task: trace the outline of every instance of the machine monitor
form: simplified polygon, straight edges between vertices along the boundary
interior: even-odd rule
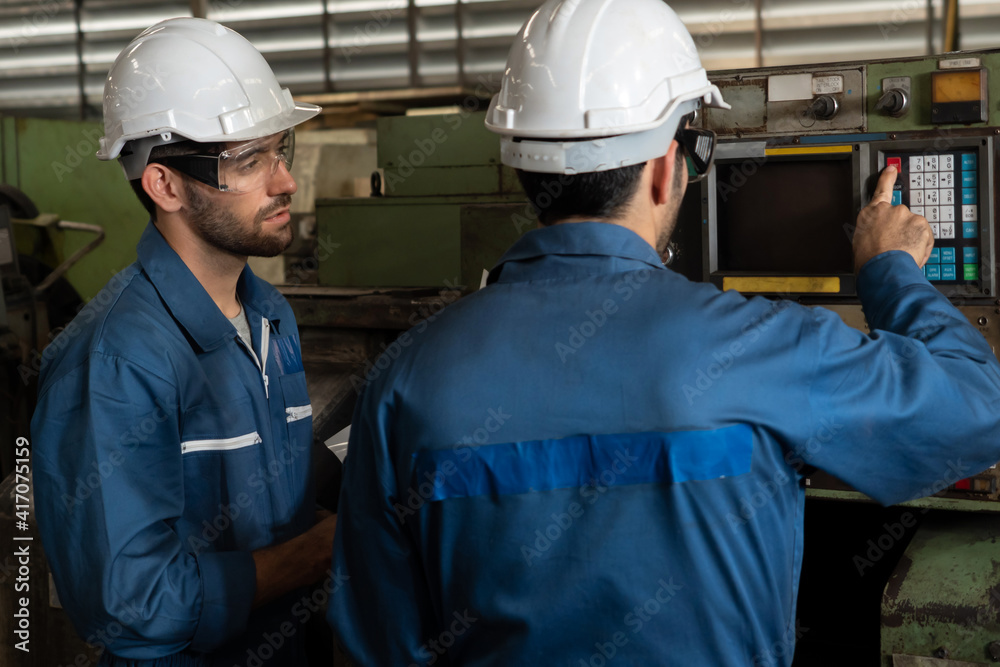
[[[853,261],[851,248],[853,225],[861,200],[860,175],[862,168],[860,147],[850,145],[809,148],[770,148],[760,143],[720,145],[720,155],[706,185],[703,199],[707,209],[707,278],[724,289],[735,289],[746,292],[854,295]]]
[[[988,297],[994,293],[992,227],[983,220],[992,198],[990,159],[992,138],[943,144],[925,141],[872,142],[807,146],[775,146],[762,142],[721,143],[715,168],[702,187],[704,230],[704,278],[724,289],[736,289],[742,292],[825,297],[857,297],[853,270],[852,237],[857,214],[869,200],[879,173],[890,163],[899,170],[892,203],[905,204],[928,219],[935,237],[935,248],[924,272],[929,281],[949,296]]]
[[[844,160],[790,161],[775,160],[761,165],[746,181],[744,187],[720,190],[717,200],[718,269],[729,272],[758,272],[794,275],[823,274],[849,274],[852,270],[851,238],[844,224],[851,220],[854,206],[851,195],[853,176],[850,162]],[[719,164],[719,183],[724,184],[741,180],[742,172],[738,163]],[[817,188],[815,183],[823,183],[825,187]]]

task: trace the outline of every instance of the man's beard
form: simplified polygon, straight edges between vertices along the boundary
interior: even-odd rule
[[[664,213],[667,223],[662,228],[656,244],[657,253],[665,260],[668,255],[668,249],[671,237],[676,227],[678,217],[685,192],[684,185],[687,178],[687,164],[682,152],[678,151],[678,158],[675,162],[672,181],[672,190],[674,194],[669,207]]]
[[[291,202],[291,195],[286,193],[273,198],[271,203],[258,211],[248,230],[246,223],[229,210],[214,204],[210,198],[199,191],[198,185],[191,183],[187,188],[190,212],[189,217],[197,233],[208,243],[218,249],[238,257],[275,257],[289,247],[293,239],[291,225],[287,224],[270,235],[266,235],[263,230],[263,221],[278,211],[289,206]]]

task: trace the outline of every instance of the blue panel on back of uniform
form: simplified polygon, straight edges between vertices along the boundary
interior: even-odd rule
[[[651,483],[677,483],[737,476],[750,472],[754,435],[749,425],[737,425],[714,430],[662,432],[577,436],[554,440],[541,440],[421,451],[414,454],[414,480],[417,484],[432,480],[435,487],[431,500],[489,495],[508,495],[596,484],[611,486]]]

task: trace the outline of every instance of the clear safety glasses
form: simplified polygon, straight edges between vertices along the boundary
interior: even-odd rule
[[[675,138],[685,151],[688,174],[688,182],[692,183],[702,180],[709,172],[713,163],[716,140],[716,136],[713,131],[687,127],[688,123],[694,120],[694,113],[682,116]]]
[[[155,162],[171,167],[197,180],[221,191],[235,193],[247,193],[263,188],[276,172],[280,163],[284,163],[287,169],[291,169],[294,151],[294,132],[290,129],[283,132],[247,142],[224,150],[217,155],[202,154],[171,156],[156,159]]]

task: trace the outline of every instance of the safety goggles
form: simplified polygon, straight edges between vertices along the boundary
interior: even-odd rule
[[[713,163],[716,140],[716,136],[713,131],[687,127],[688,123],[694,120],[694,114],[689,114],[681,118],[675,138],[685,150],[689,184],[702,180],[709,172]]]
[[[290,129],[283,132],[247,142],[224,150],[216,155],[199,154],[162,157],[153,161],[175,169],[197,180],[221,191],[233,193],[249,193],[265,187],[276,172],[280,163],[284,163],[287,169],[291,169],[294,150],[294,132]]]

